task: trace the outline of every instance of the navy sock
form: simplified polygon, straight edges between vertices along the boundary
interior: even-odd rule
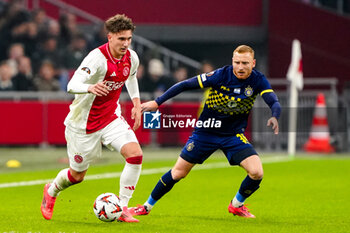
[[[251,179],[248,175],[246,177],[241,184],[239,191],[239,194],[244,197],[245,200],[247,198],[256,191],[260,186],[259,186],[262,180],[255,180]]]
[[[177,180],[173,180],[171,173],[171,170],[170,170],[162,176],[153,190],[151,194],[152,199],[156,201],[157,201],[168,192],[171,190],[174,185],[174,184],[178,182]]]

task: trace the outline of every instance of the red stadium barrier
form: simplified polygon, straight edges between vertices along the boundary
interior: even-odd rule
[[[65,127],[63,123],[65,118],[69,111],[70,101],[51,101],[47,102],[35,101],[0,101],[0,107],[1,111],[0,118],[2,125],[0,132],[0,145],[39,145],[43,144],[56,145],[66,145],[64,133]],[[154,131],[147,129],[143,129],[142,125],[135,133],[141,145],[149,145],[152,143],[162,146],[183,146],[192,132],[192,128],[171,128]],[[163,115],[190,115],[192,119],[197,117],[200,102],[177,102],[177,103],[165,104],[161,106],[160,111]],[[131,101],[121,103],[123,115],[132,128],[134,122],[131,118],[131,110],[133,106]],[[246,135],[250,140],[250,129],[247,129]],[[155,132],[155,138],[152,138],[152,132]],[[186,117],[181,118],[186,120]]]
[[[69,111],[69,106],[71,102],[67,101],[48,102],[32,101],[21,101],[17,102],[9,101],[0,101],[0,107],[1,111],[0,118],[2,125],[0,132],[0,145],[38,145],[42,144],[59,145],[65,145],[66,143],[64,133],[65,127],[63,123],[65,118]],[[135,131],[141,145],[146,145],[151,143],[150,132],[139,130]],[[134,125],[130,118],[130,113],[132,105],[130,101],[125,103],[121,103],[126,114],[126,119],[130,125]]]
[[[64,134],[65,127],[63,123],[65,118],[69,111],[70,101],[52,101],[48,102],[34,101],[21,101],[17,102],[9,101],[0,101],[0,107],[1,111],[0,120],[3,123],[0,132],[0,145],[38,145],[42,144],[57,145],[66,145]],[[186,142],[188,137],[191,133],[192,129],[170,129],[172,130],[160,131],[157,134],[157,139],[154,143],[164,146],[175,146],[182,145]],[[190,114],[196,117],[199,105],[198,102],[190,103],[175,103],[162,106],[161,110],[165,113]],[[141,145],[148,145],[152,143],[151,130],[143,129],[142,125],[135,133]],[[131,110],[133,105],[130,101],[121,103],[123,115],[132,128],[134,122],[131,118]]]
[[[20,102],[4,101],[0,103],[0,107],[1,111],[0,118],[1,125],[0,136],[0,144],[38,144],[42,143],[43,139],[43,128],[44,110],[42,102],[34,102],[30,101],[24,102]]]

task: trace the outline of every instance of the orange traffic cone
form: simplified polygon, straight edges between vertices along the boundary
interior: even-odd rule
[[[304,149],[308,152],[317,152],[330,153],[334,152],[334,148],[330,144],[330,137],[327,116],[327,112],[325,98],[323,93],[319,93],[317,97],[315,110],[312,123],[311,130],[308,142],[304,145]]]

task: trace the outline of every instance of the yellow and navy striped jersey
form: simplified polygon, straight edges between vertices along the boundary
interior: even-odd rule
[[[203,74],[197,76],[198,81],[200,88],[209,88],[209,96],[205,101],[205,105],[199,119],[203,121],[210,119],[221,120],[221,126],[219,129],[205,128],[196,129],[196,131],[210,131],[211,133],[222,134],[242,133],[246,129],[249,114],[254,104],[257,95],[263,95],[264,93],[273,92],[273,91],[266,77],[258,71],[254,69],[249,77],[243,81],[239,79],[234,75],[232,66],[226,66],[209,73]]]

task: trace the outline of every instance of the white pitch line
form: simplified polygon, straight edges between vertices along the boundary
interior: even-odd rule
[[[41,179],[39,180],[26,181],[18,182],[4,183],[0,183],[0,189],[3,188],[26,186],[40,185],[52,182],[53,179]],[[196,166],[192,169],[194,170],[206,170],[220,168],[230,168],[230,167],[227,162],[218,162],[217,163],[213,163],[205,164],[200,166]],[[111,178],[119,178],[121,174],[121,172],[116,172],[112,173],[106,173],[91,175],[87,175],[84,180],[110,179]],[[173,167],[162,167],[160,168],[146,169],[142,170],[141,175],[148,175],[167,172],[167,171],[171,169]],[[278,156],[280,157],[276,157],[262,158],[262,162],[265,164],[270,163],[285,162],[291,160],[286,156]]]

